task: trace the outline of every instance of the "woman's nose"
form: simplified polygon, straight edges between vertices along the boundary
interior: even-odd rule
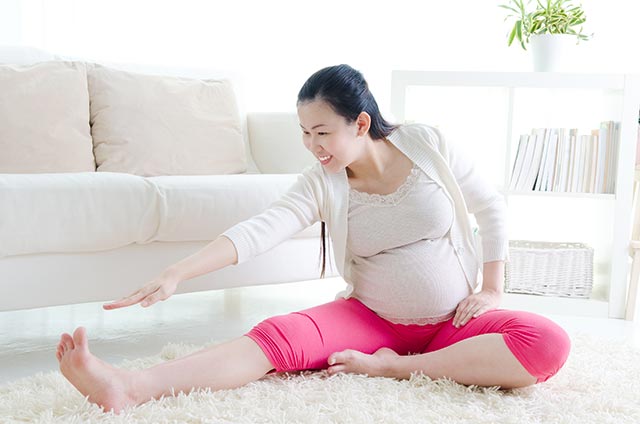
[[[312,136],[310,138],[310,144],[311,148],[317,148],[320,144],[318,139]]]

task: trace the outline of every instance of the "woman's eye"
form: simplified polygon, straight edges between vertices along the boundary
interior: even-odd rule
[[[328,133],[324,132],[318,132],[318,135],[322,135],[320,136],[325,135]]]

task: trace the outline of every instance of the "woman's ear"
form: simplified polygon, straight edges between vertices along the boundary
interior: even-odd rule
[[[371,118],[368,113],[363,111],[358,116],[356,119],[357,129],[357,136],[361,137],[367,134],[370,128],[371,124]]]

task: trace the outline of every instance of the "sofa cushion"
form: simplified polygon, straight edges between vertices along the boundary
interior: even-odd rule
[[[90,172],[86,173],[38,174],[19,175],[13,174],[0,174],[0,204],[4,205],[0,210],[0,256],[47,252],[76,252],[105,250],[126,245],[133,242],[145,242],[154,235],[159,221],[157,203],[159,199],[152,184],[143,178],[127,174]]]
[[[124,173],[94,172],[85,173],[16,175],[12,174],[0,174],[0,242],[0,257],[45,252],[87,252],[117,248],[133,243],[145,244],[154,241],[193,241],[212,240],[234,224],[261,212],[282,195],[297,180],[297,175],[258,175],[252,174],[205,176],[169,176],[146,178]],[[304,230],[294,237],[313,237],[319,235],[317,225]]]
[[[0,160],[0,173],[50,173],[96,171],[89,125],[89,103],[86,68],[82,62],[51,61],[28,66],[12,65],[0,65]]]
[[[233,91],[229,82],[220,80],[205,80],[141,74],[119,70],[91,63],[88,67],[88,76],[91,105],[91,128],[98,171],[123,172],[144,176],[233,174],[245,172],[247,167],[239,115]]]
[[[244,174],[242,175],[214,176],[168,176],[148,178],[157,188],[163,202],[162,221],[159,225],[155,239],[163,241],[211,240],[235,224],[262,212],[278,199],[296,182],[298,175],[290,174]],[[312,226],[293,237],[311,237],[319,235],[319,231]]]

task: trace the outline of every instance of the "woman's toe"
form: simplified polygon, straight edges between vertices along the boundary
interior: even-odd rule
[[[62,340],[58,343],[57,347],[57,351],[58,351],[62,354],[63,354],[67,351],[66,350],[64,342],[63,343]]]
[[[64,344],[66,352],[71,350],[74,349],[74,343],[72,338],[70,334],[64,333],[62,336],[62,343]]]
[[[340,364],[344,364],[349,362],[353,360],[355,355],[355,351],[349,349],[347,350],[333,353],[329,358],[329,365]]]
[[[344,373],[348,372],[348,368],[343,365],[335,365],[328,368],[328,373],[333,375],[334,374],[340,373]]]
[[[86,329],[83,327],[78,327],[74,332],[72,339],[73,339],[74,345],[75,347],[83,349],[87,349],[88,347],[88,342],[86,333]]]

